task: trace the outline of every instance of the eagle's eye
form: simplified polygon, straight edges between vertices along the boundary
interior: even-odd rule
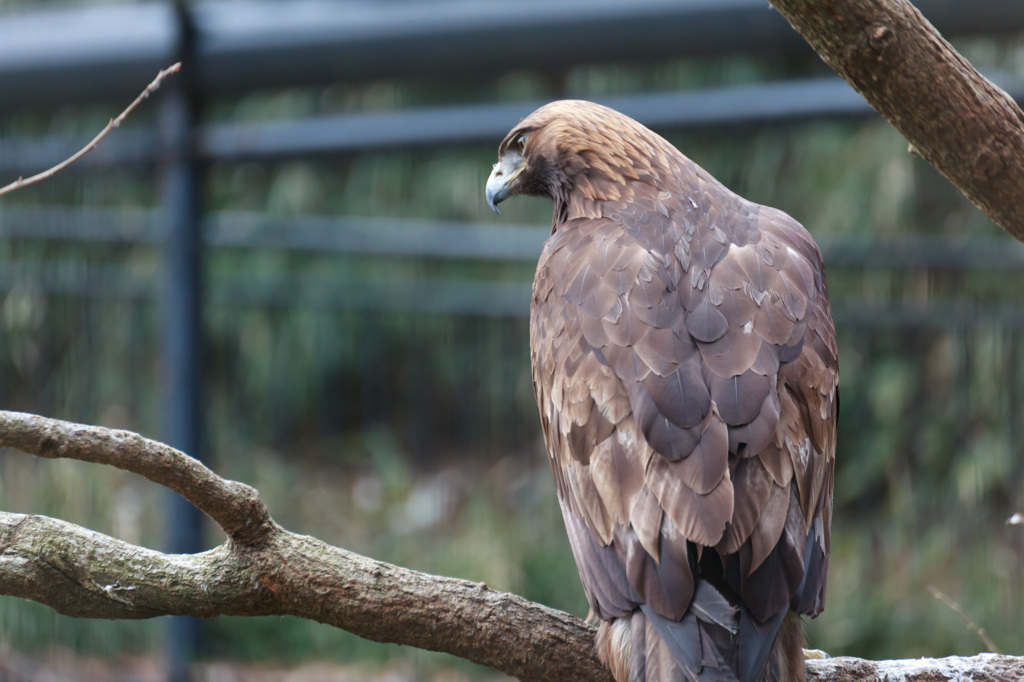
[[[526,149],[527,143],[526,134],[520,134],[510,141],[509,148],[513,148],[517,149],[520,154],[524,154]]]

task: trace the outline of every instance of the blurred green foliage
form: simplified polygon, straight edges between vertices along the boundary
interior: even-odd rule
[[[540,438],[529,375],[525,319],[319,309],[300,293],[284,305],[208,305],[206,312],[206,456],[220,474],[256,485],[283,526],[374,557],[426,571],[481,581],[583,616],[587,608],[566,541]],[[832,653],[876,658],[973,653],[982,647],[960,618],[926,591],[931,584],[955,598],[1007,653],[1023,653],[1024,531],[1003,521],[1022,507],[1020,315],[1024,273],[1010,269],[904,268],[868,263],[829,268],[832,301],[839,317],[842,401],[828,610],[810,626],[810,643]],[[39,280],[42,271],[100,277],[114,264],[150,285],[159,280],[161,255],[154,246],[18,238],[0,240],[0,264],[17,282],[0,295],[0,407],[161,435],[160,311],[150,297],[49,294]],[[722,129],[669,137],[736,192],[793,213],[823,243],[865,243],[908,235],[990,237],[1018,248],[920,160],[906,153],[906,143],[883,122],[817,122],[758,130]],[[218,163],[208,169],[208,208],[260,212],[282,217],[307,214],[496,221],[481,197],[495,150],[490,146],[372,154],[274,164]],[[820,71],[816,63],[728,60],[578,67],[556,80],[531,72],[504,75],[485,90],[438,82],[390,83],[271,93],[209,104],[209,120],[256,120],[477,99],[579,97],[751,81]],[[7,511],[51,514],[146,546],[161,547],[162,496],[152,485],[118,471],[0,451],[0,506]],[[234,276],[257,283],[287,274],[338,278],[352,286],[387,278],[530,282],[530,265],[224,247],[208,251],[209,289]],[[243,660],[406,659],[428,671],[440,657],[367,642],[315,623],[279,618],[221,618],[208,623],[209,655]],[[57,644],[104,656],[160,649],[160,622],[101,623],[64,618],[39,605],[5,597],[0,600],[0,645],[39,652]],[[127,169],[85,174],[71,172],[4,198],[0,207],[18,205],[146,207],[159,205],[154,177]],[[98,130],[110,113],[96,108],[0,120],[4,136]],[[984,65],[1020,70],[1020,45],[979,40],[960,46]],[[504,223],[545,225],[550,222],[550,204],[538,199],[506,203]],[[881,312],[924,311],[921,320],[878,322]],[[207,534],[211,546],[222,540],[212,526]]]

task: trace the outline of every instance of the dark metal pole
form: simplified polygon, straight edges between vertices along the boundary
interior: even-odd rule
[[[160,122],[163,140],[162,197],[165,219],[163,304],[164,308],[164,337],[163,364],[165,387],[165,439],[167,443],[199,459],[203,458],[201,412],[202,398],[202,329],[201,325],[202,263],[200,224],[201,202],[201,170],[194,153],[194,140],[199,107],[194,94],[194,35],[187,2],[177,0],[174,4],[179,28],[178,58],[183,64],[181,78],[174,81],[172,89],[164,96]],[[196,508],[175,493],[171,493],[167,509],[167,542],[170,553],[195,553],[201,550],[201,514]],[[200,620],[174,616],[169,622],[167,648],[170,682],[184,682],[190,678],[191,661],[200,644]]]

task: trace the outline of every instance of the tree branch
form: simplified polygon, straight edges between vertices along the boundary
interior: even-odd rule
[[[170,74],[177,73],[180,69],[182,63],[178,62],[160,71],[154,79],[121,114],[110,120],[107,124],[87,145],[71,156],[60,163],[46,170],[28,178],[20,177],[13,182],[0,188],[0,196],[51,177],[95,148],[100,141],[113,129],[119,126],[136,107],[153,92],[159,88],[163,80]]]
[[[226,544],[198,555],[168,555],[146,549],[61,521],[42,516],[0,513],[0,594],[31,598],[70,616],[116,619],[148,618],[163,615],[292,615],[332,625],[372,640],[446,652],[526,680],[612,680],[593,652],[594,628],[573,616],[470,581],[434,576],[370,559],[281,528],[272,520],[257,492],[249,486],[220,478],[196,460],[172,448],[130,432],[81,425],[20,413],[0,411],[0,445],[48,458],[62,457],[111,465],[134,472],[177,491],[217,522],[231,538]]]
[[[0,446],[10,447],[44,458],[64,458],[109,465],[137,474],[177,492],[218,524],[233,542],[244,544],[256,544],[276,527],[257,491],[247,485],[221,478],[197,460],[165,444],[145,438],[133,432],[76,424],[29,414],[13,412],[0,412]]]
[[[1019,240],[1024,241],[1024,213],[1018,207],[1024,191],[1024,114],[1011,97],[976,71],[907,0],[769,0],[831,67],[842,76],[911,143],[912,148],[944,175],[995,222]]]
[[[592,652],[594,629],[573,616],[470,581],[434,576],[367,558],[276,527],[259,548],[227,544],[197,555],[164,555],[49,517],[0,512],[0,593],[39,601],[68,616],[130,620],[165,615],[208,617],[223,615],[292,615],[332,625],[372,640],[446,652],[527,680],[611,680]]]
[[[848,657],[841,657],[808,661],[808,682],[873,682],[902,680],[906,682],[958,682],[964,680],[1024,680],[1024,658],[994,654],[980,654],[972,657],[949,657],[941,659],[922,658],[909,660],[873,661]]]
[[[332,625],[369,639],[449,653],[529,681],[612,681],[593,650],[594,628],[573,616],[475,582],[431,575],[377,561],[283,529],[273,521],[255,489],[218,476],[196,460],[168,446],[130,432],[81,425],[20,413],[0,411],[0,445],[48,458],[62,457],[115,466],[141,475],[180,493],[215,520],[229,536],[228,543],[196,555],[165,555],[51,517],[0,512],[0,594],[33,599],[69,616],[114,619],[136,619],[167,615],[210,617],[221,615],[292,615]],[[982,656],[971,659],[878,663],[848,658],[807,662],[813,680],[833,682],[882,676],[914,666],[930,675],[903,679],[947,680],[966,669],[983,670],[995,679],[1024,678],[1024,658]]]

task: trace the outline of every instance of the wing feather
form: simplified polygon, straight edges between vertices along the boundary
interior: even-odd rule
[[[835,338],[817,249],[801,226],[784,213],[742,201],[702,176],[699,192],[659,192],[644,208],[645,188],[632,190],[631,200],[600,217],[572,219],[555,229],[538,264],[531,317],[531,348],[538,405],[573,550],[591,606],[603,618],[618,617],[642,604],[657,632],[632,624],[649,651],[667,636],[675,663],[658,654],[632,670],[694,665],[731,680],[727,661],[739,659],[744,670],[761,670],[788,607],[815,615],[824,606],[838,386]],[[718,203],[704,202],[715,191]]]

